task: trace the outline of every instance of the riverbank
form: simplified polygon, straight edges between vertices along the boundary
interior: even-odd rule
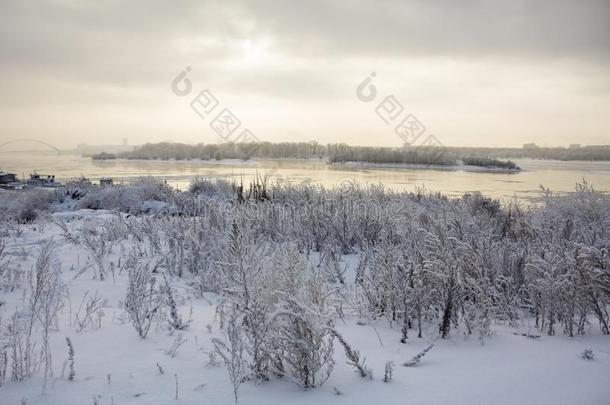
[[[518,173],[522,172],[522,168],[511,169],[496,167],[475,166],[462,164],[452,165],[418,164],[390,163],[376,163],[353,161],[346,161],[344,162],[329,163],[332,165],[339,166],[366,167],[379,168],[405,169],[410,170],[433,170],[458,171],[488,173]]]
[[[156,159],[126,159],[122,158],[110,160],[113,162],[155,162],[182,163],[180,162],[208,165],[231,166],[248,166],[253,167],[262,162],[284,162],[317,163],[337,167],[346,166],[359,167],[384,168],[414,170],[435,170],[458,171],[489,173],[518,173],[523,170],[519,167],[512,169],[498,167],[467,165],[460,162],[455,165],[423,164],[391,163],[376,163],[357,161],[330,162],[325,158],[316,157],[314,158],[254,158],[246,160],[238,159],[228,159],[212,160],[194,159],[186,160],[166,159],[162,160]]]
[[[129,160],[95,161],[75,155],[15,153],[2,155],[1,169],[23,176],[34,172],[55,174],[58,181],[64,182],[83,176],[96,183],[101,177],[112,177],[116,183],[125,182],[144,176],[149,176],[165,179],[167,183],[185,190],[193,177],[227,178],[248,183],[257,176],[270,175],[270,181],[282,180],[294,183],[309,182],[327,187],[342,183],[348,180],[362,185],[373,184],[383,184],[388,188],[398,191],[414,191],[421,187],[448,195],[458,196],[477,190],[490,197],[512,199],[516,196],[529,198],[539,196],[540,184],[557,192],[572,192],[576,183],[585,179],[601,191],[610,191],[610,162],[569,162],[525,159],[514,162],[523,169],[518,175],[507,172],[484,172],[479,169],[463,170],[440,168],[436,170],[421,165],[416,171],[390,166],[385,167],[368,165],[327,164],[324,159],[280,160],[254,160],[245,162],[237,160],[230,161],[177,161]]]

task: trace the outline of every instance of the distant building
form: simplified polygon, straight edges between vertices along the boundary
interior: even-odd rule
[[[16,175],[12,173],[2,172],[0,172],[0,184],[7,184],[12,183],[17,181]]]
[[[55,181],[55,175],[43,175],[36,173],[32,173],[34,174],[30,174],[30,178],[27,182],[28,186],[43,187],[57,187],[62,185]]]
[[[71,186],[77,186],[82,187],[91,186],[92,182],[87,178],[81,175],[81,177],[74,179],[71,180],[66,183],[66,185]]]
[[[523,149],[537,149],[538,147],[536,143],[527,143],[523,144]]]
[[[600,149],[606,149],[610,148],[610,145],[586,145],[585,148]]]
[[[134,147],[129,145],[127,138],[124,138],[121,145],[91,145],[84,143],[78,144],[74,152],[81,155],[86,156],[91,156],[103,152],[117,154],[122,152],[126,152],[130,151],[134,149]]]
[[[581,148],[581,144],[570,144],[569,147],[569,149],[579,149]]]

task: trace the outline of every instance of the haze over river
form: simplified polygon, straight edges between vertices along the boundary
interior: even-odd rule
[[[585,179],[600,191],[610,192],[610,162],[557,161],[521,159],[514,160],[523,170],[518,173],[469,172],[458,170],[419,169],[378,167],[372,165],[329,165],[323,160],[259,160],[247,162],[237,161],[166,161],[122,160],[97,161],[76,155],[61,155],[43,152],[0,152],[0,170],[14,172],[21,178],[35,171],[41,174],[54,174],[58,180],[63,181],[84,176],[95,182],[101,177],[112,177],[117,183],[129,181],[141,176],[153,176],[166,179],[168,183],[184,190],[194,176],[202,176],[241,179],[246,183],[255,175],[268,175],[272,181],[279,179],[295,183],[306,182],[328,186],[354,181],[363,185],[380,183],[394,190],[405,190],[412,191],[419,187],[457,197],[467,192],[479,191],[486,195],[503,199],[537,197],[540,192],[540,184],[558,193],[574,191],[575,184]]]

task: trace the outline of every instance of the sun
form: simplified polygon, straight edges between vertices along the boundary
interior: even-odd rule
[[[261,63],[266,59],[267,43],[264,41],[256,41],[249,39],[243,40],[242,48],[244,60],[251,65],[256,65]]]

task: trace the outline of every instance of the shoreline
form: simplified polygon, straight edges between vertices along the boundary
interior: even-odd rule
[[[488,167],[459,164],[455,165],[423,164],[395,163],[377,163],[357,161],[330,162],[325,158],[314,157],[316,158],[253,158],[248,160],[234,159],[208,160],[197,159],[183,160],[170,159],[166,160],[158,159],[128,159],[122,158],[103,160],[92,160],[96,162],[128,162],[133,161],[137,162],[186,163],[204,164],[220,166],[229,166],[233,165],[248,166],[255,166],[257,162],[273,161],[280,162],[305,162],[318,163],[330,166],[336,166],[380,168],[402,169],[409,170],[432,170],[455,171],[490,173],[507,173],[514,174],[522,172],[524,169],[509,169],[497,167]]]
[[[462,164],[452,165],[424,164],[392,163],[377,163],[354,161],[347,161],[343,162],[328,163],[332,165],[354,167],[390,168],[396,169],[427,170],[456,171],[491,173],[502,173],[515,174],[525,171],[522,169],[508,169],[496,167],[490,167],[466,165]]]

